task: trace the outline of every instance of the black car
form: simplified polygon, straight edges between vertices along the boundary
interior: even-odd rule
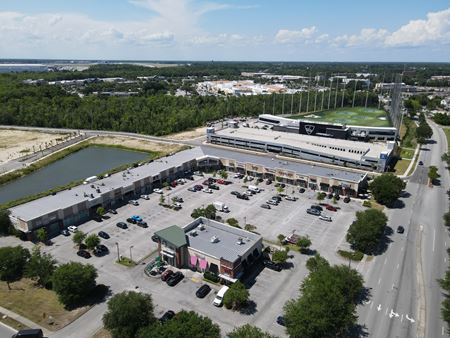
[[[314,209],[320,211],[320,212],[324,210],[323,209],[321,206],[317,205],[313,205],[309,208]]]
[[[98,234],[98,236],[104,239],[108,239],[110,238],[109,234],[103,231],[99,231]]]
[[[43,338],[43,331],[40,329],[25,329],[19,331],[11,337],[14,338]]]
[[[138,221],[136,224],[141,227],[146,228],[148,228],[147,222],[146,222],[142,220],[143,221]]]
[[[299,191],[299,193],[304,193],[306,191],[305,188],[300,188]]]
[[[273,181],[269,179],[266,181],[266,185],[270,185],[272,182]]]
[[[167,322],[167,321],[172,319],[175,315],[175,312],[171,310],[169,310],[165,312],[159,319],[161,323],[163,323]]]
[[[126,223],[123,222],[119,222],[115,225],[118,227],[122,229],[127,229],[128,227]],[[136,223],[136,221],[133,222]]]
[[[349,203],[350,201],[350,197],[348,196],[346,196],[343,201],[345,203]]]
[[[205,284],[204,283],[196,292],[196,296],[199,298],[203,298],[209,293],[211,289],[209,285]]]
[[[156,235],[152,235],[152,237],[151,238],[153,242],[158,242],[159,241],[159,237]]]
[[[219,186],[218,186],[215,184],[210,184],[208,187],[211,189],[215,190],[219,190],[220,189]]]
[[[259,207],[266,209],[271,209],[270,205],[266,204],[261,204],[261,206]]]
[[[183,273],[179,272],[176,272],[171,276],[169,278],[166,282],[168,286],[174,286],[180,282],[184,277]]]
[[[97,256],[102,256],[108,253],[109,253],[109,249],[104,245],[103,244],[99,244],[94,250],[94,255]]]
[[[117,211],[114,209],[110,209],[109,208],[108,213],[114,214],[117,214]]]
[[[136,224],[137,222],[137,220],[133,218],[130,217],[129,219],[128,217],[126,221],[129,223]],[[116,224],[118,225],[117,226],[119,226],[118,224],[121,223],[122,223],[124,222],[120,222]]]
[[[240,194],[238,191],[232,191],[231,194],[237,196]]]
[[[77,255],[86,259],[90,258],[91,256],[89,252],[84,250],[79,250],[78,252],[77,250]]]
[[[319,216],[321,215],[321,211],[320,211],[317,209],[309,208],[311,209],[307,209],[306,211],[307,213],[315,216]]]
[[[240,193],[237,195],[236,196],[238,199],[249,200],[249,199],[248,195],[244,194],[240,194]]]
[[[272,270],[277,271],[281,271],[282,269],[281,265],[270,260],[264,260],[263,262],[264,266]]]
[[[421,167],[423,165],[423,161],[419,161],[418,163]]]
[[[285,326],[285,320],[283,316],[278,316],[276,321],[279,325],[284,326]]]
[[[195,185],[194,188],[196,191],[200,191],[204,188],[200,185]]]
[[[405,230],[403,226],[398,226],[397,229],[397,233],[403,234]]]
[[[280,202],[282,201],[282,197],[277,195],[276,196],[272,196],[271,199],[275,201]]]

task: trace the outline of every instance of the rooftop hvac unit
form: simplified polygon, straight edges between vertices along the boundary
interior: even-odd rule
[[[198,235],[196,230],[194,230],[190,232],[190,234],[193,238],[194,237]]]
[[[199,230],[203,231],[204,229],[205,231],[205,225],[201,224],[199,227]]]
[[[220,241],[218,237],[214,235],[215,236],[212,236],[210,241],[212,242],[210,243],[216,243]]]
[[[235,243],[238,245],[240,245],[245,244],[245,243],[241,237],[239,237],[237,242]]]

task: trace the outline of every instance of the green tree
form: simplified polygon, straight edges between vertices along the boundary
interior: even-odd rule
[[[370,184],[369,186],[376,201],[381,204],[386,205],[391,205],[399,198],[402,191],[405,187],[405,183],[398,177],[391,173],[387,173],[376,177]]]
[[[448,212],[444,214],[443,218],[446,226],[449,227],[450,227],[450,212]]]
[[[251,224],[245,224],[244,229],[247,231],[254,232],[252,231],[256,230],[257,227]]]
[[[0,280],[6,282],[9,290],[11,290],[10,283],[18,280],[22,278],[26,265],[30,257],[30,252],[26,249],[19,246],[14,247],[0,247]]]
[[[225,170],[221,170],[219,173],[220,177],[225,180],[228,178],[228,172]]]
[[[312,243],[309,237],[307,236],[301,236],[297,241],[297,243],[296,243],[302,253],[308,252],[309,248],[310,247]]]
[[[350,226],[346,238],[354,250],[360,251],[366,254],[371,254],[376,251],[384,234],[387,218],[385,214],[381,211],[376,209],[370,209],[363,211],[356,212],[356,219]]]
[[[87,249],[92,250],[98,245],[100,244],[100,239],[97,234],[90,234],[90,235],[86,237],[84,241],[86,245]]]
[[[80,247],[84,240],[85,240],[86,236],[87,235],[83,232],[79,230],[77,230],[74,234],[72,239],[74,243]]]
[[[286,237],[286,236],[282,234],[279,234],[277,237],[278,240],[282,245],[284,241]]]
[[[112,334],[113,338],[123,338],[134,337],[139,329],[154,324],[156,320],[153,313],[154,309],[153,303],[151,295],[132,291],[124,291],[113,296],[108,302],[108,308],[103,317],[103,323],[105,328]]]
[[[6,209],[2,209],[1,211],[0,209],[0,235],[7,235],[11,234],[13,226],[9,217],[10,212]]]
[[[53,289],[57,294],[60,301],[62,303],[67,307],[74,307],[89,296],[96,286],[97,270],[90,264],[85,265],[75,262],[70,262],[57,267],[53,274],[52,281]]]
[[[25,275],[30,278],[34,280],[37,284],[43,287],[49,287],[53,273],[55,270],[57,261],[48,253],[41,253],[39,246],[35,246],[32,251],[31,256],[26,266],[25,271]]]
[[[219,325],[214,323],[207,317],[202,316],[193,311],[189,311],[182,310],[176,314],[174,318],[161,325],[147,326],[139,331],[136,337],[139,338],[184,338],[188,337],[205,338],[221,338]]]
[[[268,333],[263,331],[259,328],[255,326],[248,324],[243,325],[243,326],[236,328],[231,332],[227,334],[227,337],[232,338],[275,338],[277,337],[271,335]]]
[[[35,231],[35,235],[38,240],[43,243],[45,243],[47,240],[47,232],[46,228],[42,227]]]
[[[288,252],[285,250],[275,250],[272,254],[272,261],[276,263],[283,264],[285,263],[288,258]]]
[[[165,200],[165,197],[162,193],[159,198],[159,204],[164,204]]]
[[[447,165],[450,165],[450,153],[445,153],[441,156],[441,160],[447,163]]]
[[[280,186],[279,185],[276,189],[278,193],[281,193],[279,194],[283,193],[284,190],[285,189]]]
[[[209,204],[205,209],[205,211],[204,216],[209,219],[215,219],[216,217],[216,209],[213,204]]]
[[[287,333],[292,337],[313,338],[317,337],[326,338],[342,337],[356,322],[355,310],[357,303],[357,299],[361,294],[363,290],[363,280],[361,275],[356,271],[351,269],[346,266],[331,266],[320,262],[303,281],[300,290],[301,295],[298,299],[289,301],[284,305],[284,314]]]
[[[317,200],[320,201],[324,200],[326,196],[326,193],[322,192],[318,192],[317,195]]]
[[[230,226],[238,228],[242,228],[239,226],[239,222],[234,218],[229,218],[226,220],[226,224],[227,222]]]
[[[308,259],[306,263],[306,265],[307,269],[311,272],[313,272],[319,269],[323,268],[323,266],[327,267],[331,266],[330,265],[327,260],[320,255],[321,254],[316,254],[315,256]]]
[[[204,208],[195,208],[191,214],[191,217],[195,219],[200,217],[204,217],[205,213]]]
[[[438,170],[436,166],[430,166],[429,169],[428,173],[428,177],[430,181],[431,184],[434,184],[435,182],[440,176],[438,173]]]
[[[99,217],[103,217],[104,216],[106,212],[105,209],[101,206],[97,208],[96,213]]]
[[[238,281],[231,285],[231,286],[225,294],[223,300],[224,306],[229,309],[238,310],[247,304],[249,297],[249,293],[242,282]]]
[[[418,143],[425,143],[425,140],[431,138],[433,132],[431,128],[425,120],[423,120],[416,129],[416,136],[419,142],[420,139],[422,141]]]

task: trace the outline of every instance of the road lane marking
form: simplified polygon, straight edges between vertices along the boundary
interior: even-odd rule
[[[435,249],[435,246],[436,232],[434,228],[433,232],[434,232],[433,242],[433,246],[432,250],[434,253]]]
[[[444,262],[448,261],[447,260],[446,256],[445,258],[444,256]]]
[[[378,282],[378,286],[380,284],[381,280],[381,278],[379,278]]]
[[[399,269],[399,264],[397,264],[397,269]]]
[[[394,312],[392,308],[389,314],[390,319],[391,318],[395,316],[395,317],[399,317],[399,314]]]
[[[404,249],[404,248],[403,246],[401,249],[401,253]]]
[[[401,316],[401,323],[403,320],[403,313]]]
[[[412,323],[416,322],[415,321],[414,319],[409,317],[407,313],[406,315],[406,319],[410,321]]]
[[[387,261],[387,257],[386,257],[384,262],[384,266],[385,265]]]
[[[441,331],[442,335],[444,335],[444,328],[443,326]]]
[[[381,307],[382,308],[380,303],[377,307],[377,310],[378,312],[381,311]]]

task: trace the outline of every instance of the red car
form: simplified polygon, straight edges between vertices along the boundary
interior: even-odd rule
[[[178,182],[175,181],[171,182],[171,186],[174,187],[178,186],[177,185],[177,183]]]
[[[333,206],[329,205],[327,205],[326,208],[327,210],[336,212],[337,210],[338,209]]]
[[[167,281],[168,278],[171,277],[171,276],[174,272],[172,270],[168,269],[169,270],[166,270],[162,273],[161,278],[162,281]]]
[[[218,179],[216,182],[216,183],[221,184],[225,184],[225,181],[222,179]]]

